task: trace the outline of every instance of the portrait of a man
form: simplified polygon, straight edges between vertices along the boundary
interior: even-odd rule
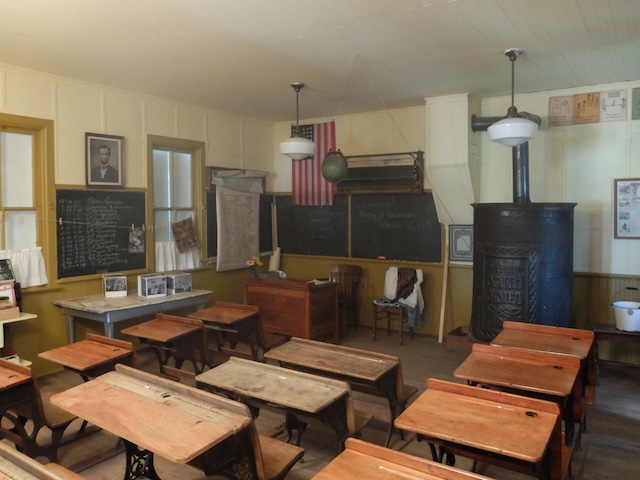
[[[123,177],[124,137],[121,137],[86,133],[87,163],[87,184],[99,186],[124,186]]]

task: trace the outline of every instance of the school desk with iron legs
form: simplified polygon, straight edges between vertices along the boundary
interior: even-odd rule
[[[291,438],[292,431],[297,429],[298,437],[296,444],[300,445],[301,437],[306,427],[306,421],[319,420],[331,426],[336,433],[339,451],[343,450],[345,438],[356,433],[356,423],[350,388],[346,382],[335,380],[236,357],[231,357],[228,361],[196,376],[196,385],[200,388],[207,389],[241,401],[251,407],[254,416],[258,415],[260,409],[265,408],[285,414],[288,435],[287,443]]]
[[[427,388],[395,421],[396,427],[416,434],[418,440],[426,440],[429,444],[433,460],[441,462],[446,458],[448,465],[455,465],[455,454],[536,476],[542,480],[561,480],[563,476],[562,445],[559,407],[555,403],[462,384],[433,379],[427,379]]]
[[[575,432],[574,423],[580,421],[579,415],[582,410],[582,387],[580,371],[580,362],[578,358],[537,351],[487,345],[475,343],[472,348],[472,352],[454,372],[454,376],[464,380],[473,385],[478,385],[496,387],[500,390],[552,401],[560,406],[565,423],[565,442],[572,446]]]
[[[206,455],[211,449],[242,432],[252,421],[248,411],[243,415],[220,406],[220,401],[230,402],[209,393],[123,365],[117,365],[115,370],[67,390],[53,395],[50,402],[123,439],[127,458],[124,478],[129,479],[141,478],[160,479],[154,468],[154,453],[174,463],[184,464],[197,461],[202,458],[209,462],[222,461]],[[238,449],[247,442],[232,442]]]
[[[396,417],[405,409],[408,398],[418,391],[416,387],[405,387],[400,360],[394,356],[317,341],[293,337],[290,341],[265,353],[265,358],[279,362],[281,366],[322,376],[326,376],[349,383],[353,390],[386,398],[389,406],[389,425],[385,445],[388,446],[394,429],[393,424]]]

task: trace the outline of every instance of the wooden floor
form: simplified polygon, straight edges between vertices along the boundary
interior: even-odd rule
[[[580,480],[595,480],[636,478],[640,469],[640,367],[604,362],[600,367],[600,374],[596,405],[588,408],[587,431],[582,440],[582,449],[575,451],[573,465],[574,478]],[[378,335],[378,341],[372,342],[370,329],[361,327],[357,332],[350,332],[343,344],[399,356],[402,362],[405,383],[417,386],[423,391],[426,378],[431,377],[454,381],[452,373],[466,356],[467,352],[448,348],[445,343],[439,345],[434,337],[420,336],[413,339],[406,338],[403,347],[399,346],[395,336]],[[309,479],[336,455],[337,449],[334,433],[323,425],[310,424],[301,444],[305,449],[304,463],[295,464],[287,479]],[[59,462],[66,466],[77,465],[98,453],[117,452],[117,438],[105,432],[98,432],[78,442],[73,442],[61,448]],[[86,479],[107,480],[122,478],[124,470],[124,454],[119,452],[112,457],[80,472]],[[156,456],[156,467],[161,478],[172,480],[193,480],[205,478],[203,474],[188,466],[172,464]],[[396,434],[392,441],[392,447],[413,454],[430,458],[428,447],[409,436],[402,442]],[[42,380],[44,389],[60,389],[79,382],[79,378],[68,372],[59,372]],[[385,423],[375,419],[363,431],[361,439],[383,445],[385,437]],[[282,418],[269,412],[262,412],[256,422],[261,432],[275,435],[281,424]],[[385,413],[385,401],[355,393],[356,400],[361,402],[359,408],[366,407],[379,418]],[[508,480],[532,478],[494,467],[487,467],[482,473],[491,477]],[[155,358],[148,352],[140,352],[141,368],[155,373],[158,369]],[[456,467],[470,468],[471,462],[458,457]]]

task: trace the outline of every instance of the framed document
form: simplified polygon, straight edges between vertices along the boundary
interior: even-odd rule
[[[87,186],[114,187],[124,187],[124,137],[120,136],[106,135],[91,133],[85,133],[86,177]]]
[[[640,239],[640,178],[634,178],[630,179],[614,179],[614,205],[615,215],[614,238],[619,239]]]
[[[449,259],[452,261],[456,261],[473,262],[473,225],[449,225]]]

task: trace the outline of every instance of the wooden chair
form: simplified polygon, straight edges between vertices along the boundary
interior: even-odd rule
[[[339,303],[339,309],[341,321],[341,333],[344,338],[346,331],[347,313],[351,312],[353,320],[354,329],[357,329],[359,324],[358,317],[359,296],[358,295],[360,280],[362,269],[360,266],[344,264],[331,264],[329,268],[329,279],[338,284],[337,288]]]
[[[37,379],[30,368],[0,358],[0,367],[7,370],[29,377],[26,381],[0,391],[0,437],[8,440],[15,444],[17,449],[32,458],[44,456],[51,462],[57,462],[57,450],[61,444],[64,433],[67,428],[77,417],[51,404],[45,396],[41,394]],[[49,429],[51,433],[51,440],[46,444],[41,444],[38,440],[39,433],[45,429]]]

